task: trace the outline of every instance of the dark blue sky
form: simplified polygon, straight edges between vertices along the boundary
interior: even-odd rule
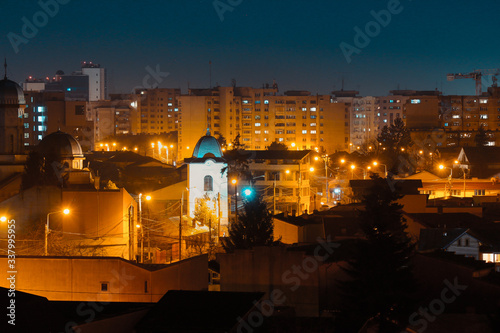
[[[391,15],[391,22],[376,35],[347,63],[339,45],[343,42],[354,45],[355,25],[364,30],[367,23],[374,20],[370,12],[386,9],[392,0],[325,1],[284,1],[219,0],[223,3],[241,3],[225,13],[222,22],[213,5],[213,0],[134,1],[74,0],[60,6],[59,11],[24,44],[19,44],[17,54],[7,36],[15,34],[22,37],[23,16],[31,22],[41,9],[37,1],[1,0],[0,55],[7,57],[9,65],[8,74],[11,79],[22,82],[29,74],[39,77],[53,74],[60,69],[68,73],[79,69],[80,61],[91,60],[108,69],[110,92],[130,92],[133,87],[142,85],[143,78],[148,74],[147,66],[171,73],[161,82],[160,87],[181,87],[185,93],[189,81],[191,87],[207,87],[209,83],[208,61],[212,61],[212,82],[229,86],[233,77],[238,85],[258,87],[276,78],[281,91],[292,89],[303,89],[322,94],[341,88],[341,78],[345,77],[345,89],[359,89],[362,95],[383,95],[395,88],[431,90],[437,87],[447,94],[474,94],[474,80],[445,81],[448,72],[463,72],[500,67],[500,44],[497,39],[500,28],[500,2],[496,0],[401,0],[398,14]]]

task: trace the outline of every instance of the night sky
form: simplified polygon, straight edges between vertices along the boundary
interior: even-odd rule
[[[354,46],[355,25],[364,31],[367,23],[375,19],[369,12],[386,9],[391,1],[326,1],[278,1],[220,0],[219,4],[233,2],[232,11],[223,12],[223,22],[214,7],[214,0],[184,1],[77,1],[59,0],[65,3],[33,37],[20,44],[17,54],[8,38],[9,32],[22,37],[23,17],[30,21],[42,9],[37,1],[1,0],[0,56],[8,58],[8,77],[21,83],[29,74],[38,77],[52,76],[59,68],[68,74],[79,69],[80,60],[93,61],[108,69],[108,92],[130,92],[133,87],[142,86],[143,79],[148,73],[147,66],[171,73],[161,81],[160,87],[181,88],[185,93],[188,85],[200,88],[209,86],[209,60],[212,60],[212,84],[229,86],[233,77],[239,86],[261,87],[263,83],[276,79],[281,91],[302,89],[321,94],[340,89],[343,76],[346,89],[359,89],[362,95],[383,95],[396,88],[426,90],[441,89],[447,94],[474,94],[474,80],[446,81],[446,74],[500,67],[500,45],[498,38],[500,23],[500,2],[496,0],[401,0],[397,14],[392,14],[390,23],[383,27],[358,54],[353,53],[348,64],[339,46],[343,42]]]

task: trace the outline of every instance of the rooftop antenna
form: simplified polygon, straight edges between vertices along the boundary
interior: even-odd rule
[[[4,80],[7,80],[7,65],[6,58],[4,58],[4,68],[5,72],[4,76]]]
[[[209,87],[211,90],[212,86],[212,63],[210,59],[209,61]]]

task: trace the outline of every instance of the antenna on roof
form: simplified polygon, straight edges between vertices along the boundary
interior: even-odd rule
[[[206,136],[210,136],[211,135],[210,132],[210,128],[207,127],[207,131]]]

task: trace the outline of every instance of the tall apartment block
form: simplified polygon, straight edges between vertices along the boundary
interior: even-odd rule
[[[349,140],[348,131],[350,121],[344,103],[337,103],[328,95],[312,95],[306,91],[288,91],[279,96],[277,84],[265,86],[261,88],[239,87],[218,87],[211,89],[190,89],[188,95],[180,95],[179,100],[180,117],[179,122],[179,132],[178,157],[185,158],[200,137],[208,127],[213,135],[223,135],[229,144],[240,134],[240,143],[244,145],[246,149],[259,150],[264,149],[274,141],[286,144],[291,149],[313,149],[317,147],[325,149],[329,152],[346,149]]]
[[[142,133],[153,134],[159,134],[178,130],[179,126],[179,119],[180,107],[179,103],[180,89],[156,88],[158,89],[141,89],[136,91],[132,98],[133,108],[131,118],[131,133],[136,134]]]
[[[379,116],[377,115],[379,110],[379,99],[371,96],[365,97],[357,96],[358,91],[333,91],[334,101],[341,103],[345,103],[348,108],[348,114],[350,119],[350,123],[348,135],[349,139],[349,151],[360,150],[369,150],[374,143],[378,134],[379,124]]]

